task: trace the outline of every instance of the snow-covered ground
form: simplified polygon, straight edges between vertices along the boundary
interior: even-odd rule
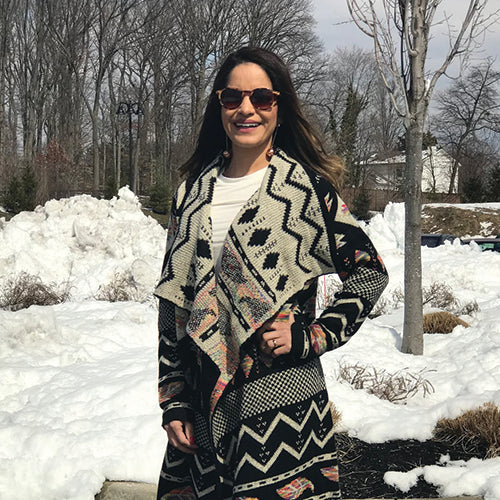
[[[70,301],[54,306],[35,306],[16,312],[0,311],[0,498],[4,500],[35,499],[42,500],[78,499],[92,500],[105,479],[156,482],[166,442],[156,401],[156,311],[154,301],[108,303],[96,300],[100,289],[120,274],[136,285],[136,297],[150,296],[160,269],[166,233],[154,220],[144,215],[135,196],[124,187],[118,199],[106,201],[84,196],[50,202],[33,212],[20,214],[7,223],[0,219],[0,283],[23,271],[40,276],[45,283],[65,283],[70,289]],[[456,416],[489,400],[500,406],[500,253],[482,252],[475,246],[462,246],[457,243],[431,249],[423,247],[424,287],[436,281],[447,284],[463,304],[476,300],[480,311],[467,319],[471,328],[457,327],[450,335],[426,335],[424,356],[401,354],[402,309],[394,309],[374,320],[369,320],[347,345],[322,357],[331,398],[342,415],[342,428],[371,443],[404,438],[428,439],[438,419]],[[444,456],[439,464],[430,464],[406,474],[389,473],[386,480],[405,489],[420,475],[441,488],[442,495],[481,494],[488,500],[500,500],[500,458],[455,463]],[[359,363],[392,373],[401,370],[426,377],[435,389],[425,397],[421,393],[403,404],[388,403],[338,380],[339,366]],[[365,228],[385,260],[392,280],[384,295],[389,299],[403,281],[403,207],[392,203]]]

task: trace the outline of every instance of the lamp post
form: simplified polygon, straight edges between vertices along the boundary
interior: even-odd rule
[[[123,101],[119,103],[118,109],[116,113],[118,115],[128,115],[129,143],[129,182],[130,188],[134,193],[136,189],[136,180],[135,169],[133,165],[133,148],[132,125],[132,115],[134,114],[138,116],[143,114],[143,110],[141,106],[138,102]]]

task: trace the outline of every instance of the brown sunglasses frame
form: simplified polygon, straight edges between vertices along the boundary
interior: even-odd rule
[[[277,105],[277,98],[280,94],[280,92],[276,91],[266,88],[262,87],[251,90],[242,90],[236,89],[229,87],[227,87],[222,89],[214,91],[218,97],[220,105],[226,109],[232,109],[230,108],[226,108],[222,102],[221,96],[222,92],[229,89],[237,91],[241,93],[241,101],[233,110],[238,108],[241,104],[245,96],[251,97],[256,90],[267,90],[273,93],[273,102],[269,108],[264,108],[256,107],[252,101],[252,105],[258,109],[262,110],[271,109],[272,107]]]

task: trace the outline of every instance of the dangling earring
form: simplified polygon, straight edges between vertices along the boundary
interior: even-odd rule
[[[227,134],[225,139],[226,141],[226,145],[225,149],[222,154],[225,159],[227,159],[231,158],[231,152],[229,148],[228,141],[228,139]]]
[[[278,123],[273,133],[272,140],[270,148],[266,151],[266,158],[269,162],[270,161],[275,152],[274,147],[274,143],[280,124]]]

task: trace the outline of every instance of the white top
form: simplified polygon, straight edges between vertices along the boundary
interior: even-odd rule
[[[224,243],[229,227],[244,205],[248,200],[260,186],[266,173],[267,167],[242,177],[234,178],[225,177],[221,172],[218,176],[215,184],[211,210],[212,232],[213,233],[212,242],[216,270],[218,271],[220,264],[220,260]]]

